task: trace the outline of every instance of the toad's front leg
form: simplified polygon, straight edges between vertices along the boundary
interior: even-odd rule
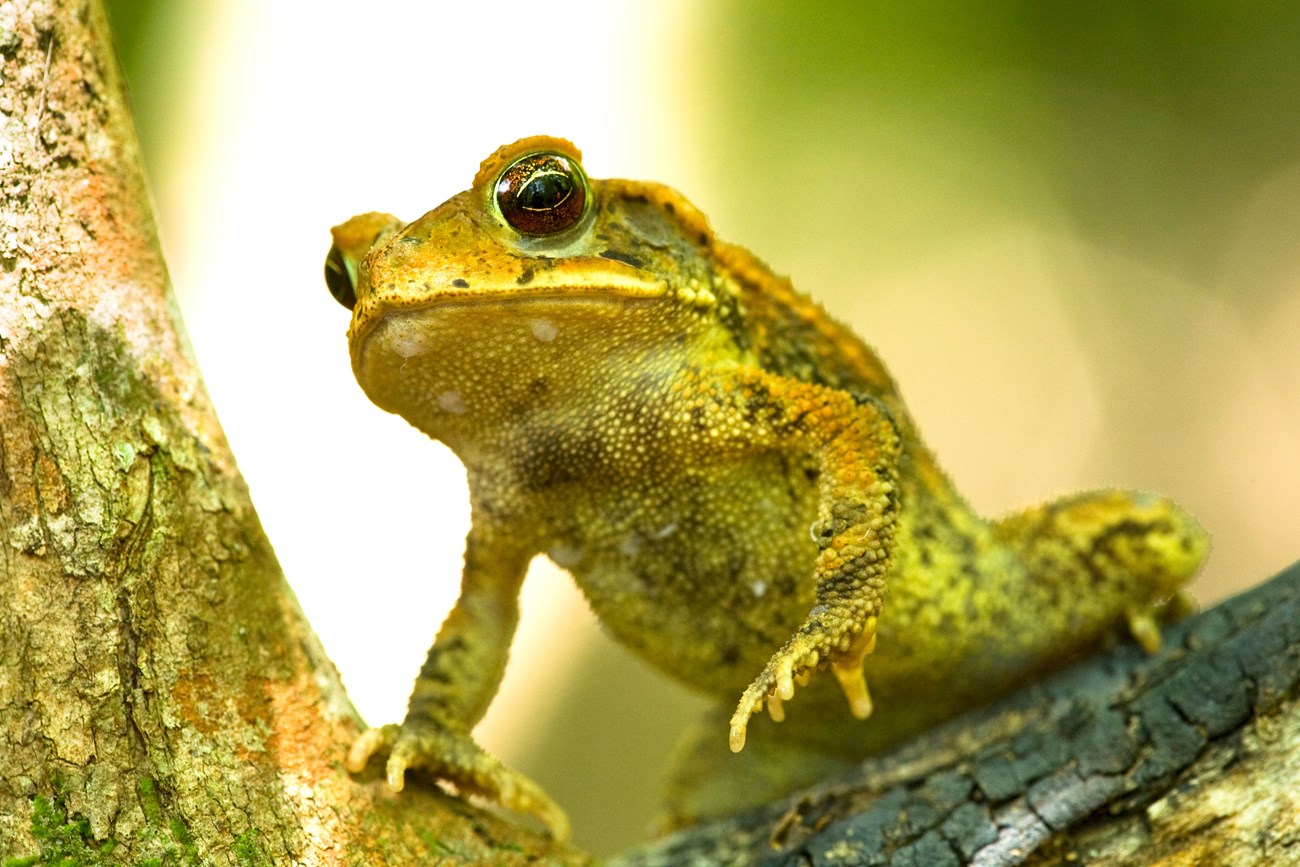
[[[355,741],[348,758],[349,771],[360,772],[374,755],[387,754],[386,775],[393,790],[403,789],[406,770],[420,769],[454,785],[461,793],[478,795],[511,810],[539,818],[555,838],[565,840],[570,832],[567,817],[539,786],[484,751],[471,737],[472,727],[483,717],[500,684],[518,617],[518,593],[531,553],[476,513],[467,546],[460,598],[444,623],[417,678],[403,723],[367,730]]]
[[[872,711],[862,661],[874,648],[876,623],[881,611],[893,553],[899,499],[897,469],[900,446],[899,432],[881,401],[817,385],[777,377],[762,371],[744,369],[700,377],[699,397],[713,417],[714,448],[772,448],[801,450],[815,456],[819,470],[819,512],[811,532],[820,549],[813,568],[817,602],[793,635],[772,658],[742,696],[730,723],[729,740],[732,751],[740,751],[745,743],[748,719],[765,704],[773,719],[783,719],[783,702],[793,697],[795,682],[828,665],[840,684],[854,716],[865,719]]]

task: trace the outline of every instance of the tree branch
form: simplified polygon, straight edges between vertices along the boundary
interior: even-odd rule
[[[955,720],[889,755],[865,762],[851,774],[759,811],[690,829],[614,861],[620,867],[680,864],[704,865],[981,865],[1055,864],[1126,865],[1183,864],[1273,865],[1300,861],[1300,709],[1300,563],[1265,584],[1171,628],[1161,653],[1149,657],[1130,644],[1090,659],[1046,681],[1029,686],[991,708]]]

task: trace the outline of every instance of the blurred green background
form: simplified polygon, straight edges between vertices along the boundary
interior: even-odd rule
[[[1200,515],[1215,537],[1215,554],[1195,592],[1207,602],[1263,579],[1296,556],[1300,462],[1300,9],[1295,3],[892,3],[715,1],[639,4],[663,22],[652,36],[619,30],[596,39],[657,39],[655,61],[641,70],[663,96],[645,110],[643,135],[665,138],[679,168],[664,178],[705,208],[721,235],[749,246],[860,331],[891,365],[924,432],[975,505],[993,514],[1068,489],[1116,484],[1168,492]],[[589,620],[564,625],[562,639],[587,647],[581,678],[559,688],[570,698],[544,722],[519,722],[528,735],[510,760],[537,777],[574,816],[579,843],[607,853],[637,838],[653,810],[657,774],[674,737],[701,704],[608,645]],[[237,108],[197,102],[216,4],[117,0],[109,5],[170,253],[187,253],[175,223],[191,195],[177,182],[193,152],[174,132],[180,115]],[[555,100],[557,117],[605,109],[566,103],[564,79],[482,96],[486,100]],[[441,70],[438,57],[394,57],[394,67],[428,68],[436,88],[475,88],[474,68]],[[317,136],[367,117],[365,105],[339,104]],[[389,72],[365,68],[377,91],[385,88]],[[247,202],[259,220],[282,203]],[[402,139],[402,117],[382,137]],[[231,436],[240,459],[254,448]],[[321,232],[343,212],[317,218]],[[456,190],[430,194],[427,208]],[[249,243],[265,242],[256,222]],[[315,281],[318,261],[301,266]]]

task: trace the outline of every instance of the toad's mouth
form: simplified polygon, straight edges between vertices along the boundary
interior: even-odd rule
[[[606,329],[650,306],[662,297],[662,293],[625,293],[605,289],[587,292],[539,293],[516,295],[435,298],[403,305],[377,304],[355,319],[349,337],[355,370],[359,373],[376,344],[384,344],[389,351],[406,360],[428,352],[467,351],[472,345],[487,341],[497,344],[510,333],[521,332],[520,323],[541,342],[553,340],[562,326],[569,335],[593,329]]]
[[[682,323],[673,322],[675,306],[650,296],[622,296],[607,292],[578,295],[570,291],[563,295],[481,296],[471,299],[437,299],[404,309],[390,309],[368,321],[364,330],[350,336],[354,374],[372,399],[383,407],[404,402],[395,393],[408,391],[416,381],[429,388],[459,388],[462,381],[504,388],[507,380],[532,380],[540,376],[561,377],[566,369],[586,367],[613,356],[648,351],[668,331],[680,330]]]
[[[663,298],[669,294],[669,284],[661,277],[623,262],[591,255],[565,260],[565,267],[526,267],[505,279],[500,275],[483,280],[460,276],[460,268],[454,272],[449,268],[426,269],[420,280],[412,279],[409,274],[396,275],[396,280],[373,275],[374,282],[359,291],[350,330],[350,341],[354,344],[365,337],[378,321],[397,313],[430,309],[450,309],[459,305],[492,307],[532,303],[565,305],[577,302],[618,304],[630,301]]]

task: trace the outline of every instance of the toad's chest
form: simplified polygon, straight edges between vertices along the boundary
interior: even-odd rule
[[[770,654],[771,643],[786,637],[813,603],[812,563],[818,548],[809,531],[817,516],[817,471],[810,458],[770,451],[736,460],[665,466],[628,485],[588,485],[558,492],[547,511],[552,529],[547,553],[557,564],[571,572],[605,626],[620,639],[669,672],[707,688],[730,688]]]

